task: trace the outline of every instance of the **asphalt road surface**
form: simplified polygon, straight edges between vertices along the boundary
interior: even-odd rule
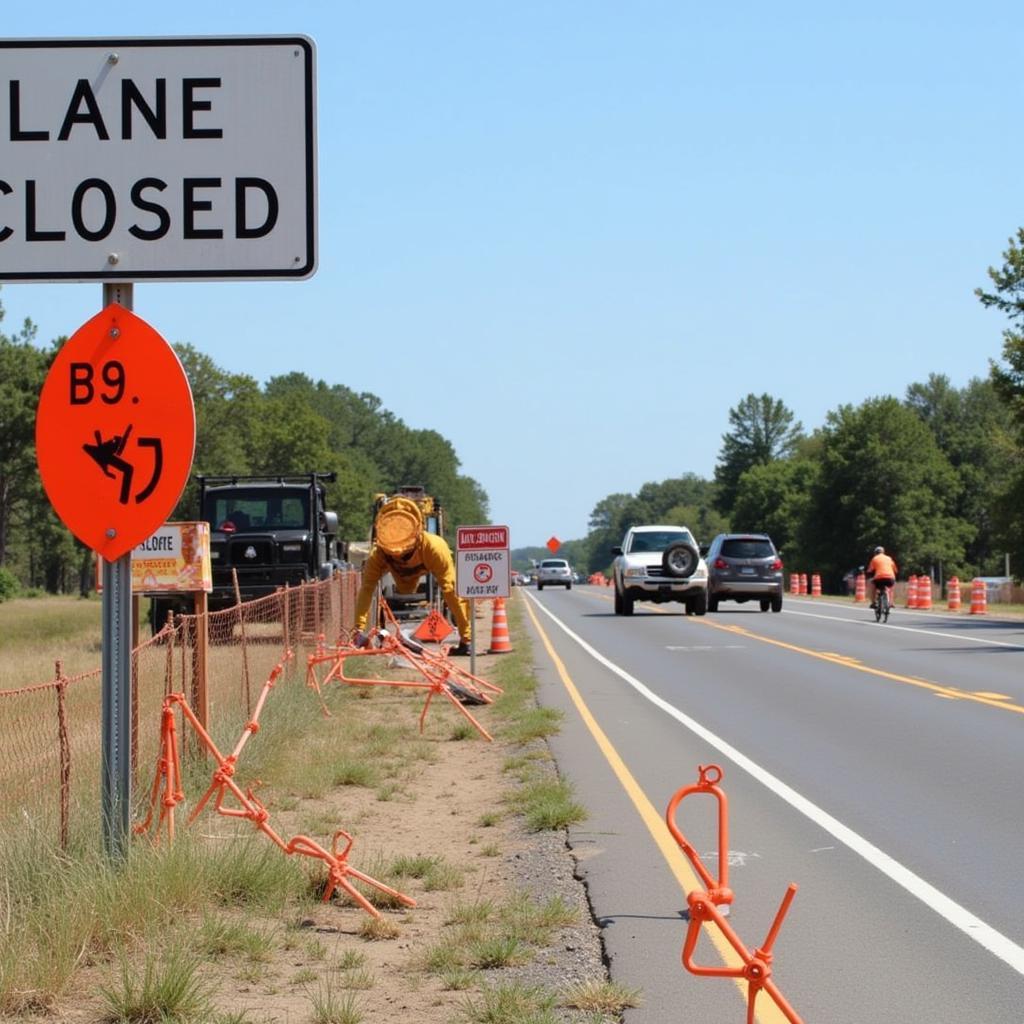
[[[664,812],[675,790],[698,782],[698,765],[720,765],[729,809],[729,882],[735,896],[728,922],[749,950],[762,945],[790,882],[800,886],[773,948],[772,979],[805,1024],[1023,1024],[1024,1012],[1024,622],[896,609],[888,624],[877,624],[865,606],[786,597],[782,614],[761,613],[756,604],[724,603],[718,613],[688,618],[680,605],[637,603],[633,617],[614,616],[610,588],[580,585],[572,590],[517,590],[526,603],[544,704],[565,710],[565,721],[552,747],[559,766],[591,813],[589,820],[569,833],[606,940],[613,981],[643,990],[643,1007],[625,1012],[627,1024],[744,1024],[746,982],[688,974],[681,964],[687,891],[704,888],[664,828]],[[683,801],[676,820],[712,874],[718,873],[718,831],[714,798],[698,794]],[[723,967],[720,932],[708,926],[695,951],[696,964]],[[786,1020],[763,992],[755,1003],[761,1024]]]

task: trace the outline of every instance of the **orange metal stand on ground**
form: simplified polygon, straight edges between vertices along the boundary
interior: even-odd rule
[[[696,890],[688,894],[689,922],[681,957],[684,967],[695,975],[717,977],[746,978],[748,982],[747,1024],[754,1024],[756,999],[760,991],[765,990],[791,1024],[802,1024],[802,1020],[771,979],[772,947],[797,889],[795,883],[789,886],[764,943],[752,952],[747,949],[717,907],[733,903],[734,895],[728,885],[728,808],[726,795],[717,784],[722,779],[722,769],[716,765],[700,765],[698,784],[683,787],[674,794],[666,810],[666,821],[669,831],[707,888],[705,892]],[[684,798],[694,793],[711,794],[718,803],[718,877],[713,877],[675,822],[678,806]],[[716,925],[743,962],[740,967],[719,966],[713,967],[695,965],[693,956],[702,927],[707,921]]]
[[[402,635],[397,622],[387,605],[382,602],[382,611],[390,629],[369,631],[369,645],[360,648],[351,643],[342,643],[332,646],[321,645],[307,659],[307,684],[318,693],[332,680],[351,685],[391,687],[426,690],[427,694],[418,725],[422,733],[426,715],[434,695],[439,695],[451,702],[485,739],[491,741],[492,737],[481,724],[463,705],[462,700],[468,700],[477,704],[489,704],[493,702],[492,694],[502,694],[501,688],[462,669],[445,654],[435,653]],[[344,674],[344,662],[351,657],[364,658],[400,658],[423,678],[416,680],[394,680],[366,677],[349,677]],[[331,666],[322,681],[317,679],[315,666],[327,663]]]
[[[189,706],[183,693],[173,693],[164,698],[161,727],[161,744],[147,818],[133,829],[136,834],[144,834],[153,827],[154,838],[158,838],[162,828],[166,827],[168,840],[173,842],[175,831],[174,810],[184,800],[179,747],[174,711],[176,706],[217,764],[209,787],[187,819],[189,824],[200,814],[212,796],[216,793],[215,810],[223,816],[249,820],[287,855],[299,855],[321,860],[327,866],[328,874],[323,900],[328,902],[337,888],[341,888],[365,911],[377,918],[381,914],[348,880],[354,878],[383,892],[407,906],[416,906],[415,900],[382,883],[348,864],[348,855],[353,843],[351,835],[343,830],[335,831],[330,852],[307,836],[297,835],[286,843],[268,823],[269,813],[249,788],[244,794],[233,778],[238,759],[249,737],[259,730],[258,719],[268,695],[283,671],[284,661],[275,667],[262,690],[252,717],[230,755],[223,755]],[[229,794],[238,802],[238,808],[224,807],[224,800]],[[153,819],[158,802],[160,806],[159,816],[154,828]],[[339,838],[345,840],[344,848],[338,851]]]

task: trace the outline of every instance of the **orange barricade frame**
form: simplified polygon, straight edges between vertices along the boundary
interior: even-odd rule
[[[284,659],[275,666],[262,689],[252,716],[230,755],[222,754],[189,705],[184,693],[171,693],[165,697],[162,710],[160,751],[146,819],[134,827],[135,834],[146,834],[152,827],[154,840],[158,840],[161,830],[166,829],[168,841],[173,843],[175,832],[174,808],[184,800],[178,732],[175,721],[175,707],[179,710],[184,724],[190,725],[202,745],[217,761],[210,785],[187,819],[192,823],[216,793],[215,810],[224,817],[247,819],[287,855],[299,855],[321,860],[327,866],[328,876],[322,901],[329,902],[336,889],[341,888],[365,911],[377,918],[381,914],[349,881],[350,877],[360,880],[410,907],[416,906],[416,901],[353,867],[347,861],[353,842],[352,836],[344,830],[335,831],[330,852],[305,835],[296,835],[286,843],[268,823],[269,813],[250,788],[243,792],[234,780],[235,768],[245,744],[260,728],[258,720],[268,696],[283,672],[285,664],[293,655],[289,649]],[[224,800],[229,795],[237,801],[238,808],[224,807]],[[161,810],[154,826],[154,819],[158,803]],[[344,849],[338,850],[340,838],[345,840]]]
[[[744,978],[748,981],[747,1024],[754,1024],[756,998],[764,989],[791,1024],[804,1024],[771,979],[772,948],[798,887],[790,883],[763,945],[749,952],[718,907],[732,904],[734,895],[728,884],[728,806],[726,794],[718,785],[722,778],[722,769],[716,765],[698,765],[699,782],[683,787],[673,795],[666,810],[666,824],[675,841],[707,888],[706,891],[696,890],[688,894],[689,922],[681,956],[682,963],[687,970],[698,976]],[[718,807],[718,877],[714,877],[705,866],[696,850],[686,839],[675,820],[681,800],[695,793],[710,794],[716,799]],[[693,956],[704,922],[711,922],[718,928],[743,962],[740,967],[696,965]]]
[[[422,733],[427,712],[435,695],[442,696],[452,703],[486,740],[491,741],[492,737],[483,726],[463,705],[462,699],[478,704],[493,704],[492,694],[502,694],[501,688],[462,669],[447,656],[447,646],[435,654],[416,641],[402,635],[399,625],[389,607],[382,601],[381,609],[389,628],[369,630],[367,647],[358,647],[351,641],[328,646],[321,641],[316,652],[308,656],[306,682],[320,696],[323,688],[333,681],[356,686],[383,686],[426,690],[427,694],[419,720],[419,728]],[[352,658],[400,658],[422,677],[416,680],[393,680],[345,675],[345,660]],[[329,663],[330,668],[322,680],[317,679],[316,666]],[[329,713],[321,698],[321,707],[325,714]]]

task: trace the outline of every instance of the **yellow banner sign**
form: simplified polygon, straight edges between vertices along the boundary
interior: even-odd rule
[[[212,591],[212,573],[210,555],[210,528],[207,522],[167,522],[131,551],[132,594],[147,594],[169,592]],[[97,589],[102,590],[102,574],[97,566]]]

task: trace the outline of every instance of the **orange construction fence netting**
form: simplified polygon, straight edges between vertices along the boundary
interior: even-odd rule
[[[98,821],[100,808],[102,681],[100,668],[67,677],[58,659],[53,678],[0,691],[0,830],[14,821],[38,829],[66,848],[71,834]],[[326,580],[291,588],[223,610],[207,612],[207,651],[206,694],[211,728],[232,731],[248,720],[263,684],[288,651],[314,650],[323,636],[344,640],[354,632],[354,605],[360,577],[357,571],[343,571]],[[195,705],[199,669],[197,615],[182,615],[132,650],[132,764],[136,802],[144,797],[161,738],[159,725],[166,695],[181,692]]]

